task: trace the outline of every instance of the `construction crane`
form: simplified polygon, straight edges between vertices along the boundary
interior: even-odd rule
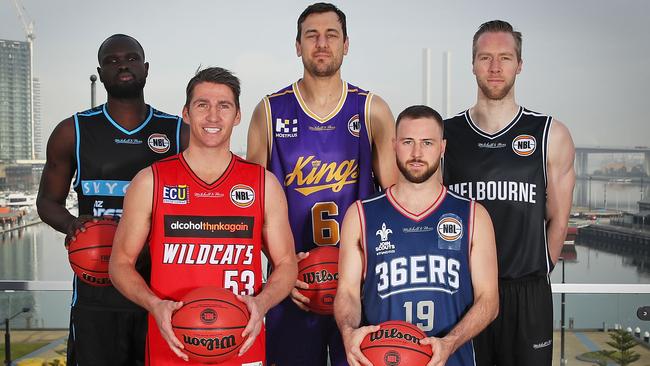
[[[31,155],[32,159],[35,159],[35,141],[34,100],[34,86],[33,70],[34,72],[33,63],[33,43],[35,38],[34,23],[24,7],[20,2],[20,0],[13,0],[18,16],[23,26],[26,36],[29,48],[30,60],[30,103],[31,137]]]

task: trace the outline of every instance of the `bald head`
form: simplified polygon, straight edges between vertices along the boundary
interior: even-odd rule
[[[143,48],[141,44],[134,38],[128,35],[124,34],[114,34],[105,39],[100,46],[98,50],[98,61],[100,64],[105,52],[106,47],[117,41],[128,43],[131,43],[138,49],[141,54],[143,61],[145,58],[145,53]]]

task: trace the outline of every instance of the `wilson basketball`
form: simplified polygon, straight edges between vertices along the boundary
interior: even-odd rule
[[[79,279],[89,284],[96,286],[110,286],[111,282],[108,273],[108,269],[113,240],[118,223],[114,220],[110,219],[99,219],[97,222],[89,221],[84,224],[85,232],[80,231],[75,235],[75,239],[69,243],[68,252],[69,261],[73,270]]]
[[[339,248],[332,246],[323,246],[311,250],[308,257],[302,260],[298,264],[299,270],[298,279],[308,284],[310,289],[300,289],[299,292],[311,300],[308,306],[311,311],[320,314],[329,315],[333,314],[333,305],[338,282],[338,268]]]
[[[217,363],[225,361],[237,355],[239,350],[245,339],[241,335],[249,320],[250,316],[246,305],[237,299],[231,291],[215,287],[201,287],[191,291],[182,298],[183,306],[172,315],[172,327],[176,336],[184,346],[184,351],[192,361],[207,363]]]
[[[420,340],[426,337],[426,334],[420,330],[417,326],[403,321],[388,321],[380,324],[380,328],[378,331],[368,334],[363,340],[360,346],[361,351],[374,366],[395,366],[399,365],[420,366],[424,366],[431,360],[432,354],[432,350],[430,346],[420,344]]]

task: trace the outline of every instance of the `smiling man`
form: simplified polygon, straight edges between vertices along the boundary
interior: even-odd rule
[[[318,246],[338,246],[342,216],[350,203],[374,193],[376,184],[387,187],[394,183],[397,173],[390,146],[394,131],[394,121],[388,105],[379,97],[342,80],[340,68],[349,46],[345,14],[333,4],[317,3],[306,8],[298,18],[295,44],[297,57],[301,57],[304,66],[303,77],[291,85],[262,99],[254,111],[249,128],[247,159],[268,167],[283,184],[289,207],[289,213],[298,259],[305,258],[305,253]],[[306,299],[295,288],[290,297],[268,313],[268,353],[270,365],[302,365],[325,366],[329,355],[333,366],[346,365],[345,355],[339,332],[332,316],[307,312]],[[305,283],[298,281],[296,287],[307,288]]]
[[[447,147],[444,156],[444,184],[457,194],[480,201],[491,215],[495,229],[499,269],[500,311],[498,318],[474,340],[478,366],[507,365],[550,366],[552,359],[552,341],[553,309],[549,275],[558,259],[565,238],[575,179],[573,167],[574,147],[568,128],[556,119],[519,106],[515,100],[515,79],[522,69],[522,35],[507,22],[496,20],[481,24],[473,39],[473,70],[478,86],[477,102],[473,107],[444,122]]]
[[[188,83],[183,117],[190,125],[189,147],[182,153],[163,160],[141,171],[134,179],[125,198],[124,215],[117,229],[110,264],[110,273],[115,285],[125,296],[146,309],[150,313],[147,349],[147,365],[188,365],[183,344],[175,337],[171,327],[171,314],[183,305],[178,300],[192,289],[205,286],[215,286],[231,290],[247,305],[251,315],[249,323],[243,331],[245,339],[237,357],[219,364],[223,366],[264,366],[265,362],[263,318],[266,312],[289,294],[297,277],[297,268],[288,221],[286,200],[277,179],[262,167],[239,158],[230,151],[230,140],[233,128],[239,124],[241,116],[239,103],[240,81],[227,70],[215,67],[199,71]],[[149,286],[135,269],[135,260],[148,239],[150,248],[152,268]],[[276,269],[262,289],[262,250]]]
[[[158,111],[145,103],[143,91],[149,69],[142,46],[135,38],[121,34],[115,34],[106,39],[99,48],[98,55],[99,66],[97,70],[108,95],[107,103],[92,109],[77,113],[59,123],[50,136],[47,148],[47,160],[41,179],[37,202],[38,212],[43,221],[66,235],[66,246],[86,220],[101,216],[121,216],[125,190],[138,171],[158,160],[178,153],[182,148],[182,134],[186,142],[185,126],[180,118]],[[71,314],[67,358],[68,365],[142,365],[144,361],[144,349],[146,329],[146,311],[122,296],[114,287],[94,287],[75,278]],[[77,193],[79,205],[79,217],[74,216],[64,207],[73,177],[73,187]],[[149,260],[145,252],[137,264],[138,271],[147,279],[149,274]]]

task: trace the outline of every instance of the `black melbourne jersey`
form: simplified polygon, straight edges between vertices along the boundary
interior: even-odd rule
[[[548,134],[553,118],[520,107],[516,116],[505,128],[491,135],[483,131],[471,120],[469,110],[445,121],[444,132],[447,142],[444,158],[444,183],[452,191],[464,197],[475,199],[486,207],[494,225],[497,247],[499,278],[512,279],[533,275],[547,275],[552,269],[546,238],[546,161]]]
[[[145,120],[133,130],[126,130],[110,117],[105,104],[74,115],[75,129],[75,143],[76,173],[73,186],[78,195],[79,215],[101,216],[106,215],[121,216],[125,192],[132,178],[141,170],[158,160],[178,153],[180,149],[180,138],[181,118],[158,111],[149,106]],[[125,298],[113,287],[93,287],[75,279],[75,292],[73,296],[73,305],[77,305],[108,308],[129,309],[138,307]],[[148,278],[148,259],[141,258],[137,266],[139,271],[144,277]]]

